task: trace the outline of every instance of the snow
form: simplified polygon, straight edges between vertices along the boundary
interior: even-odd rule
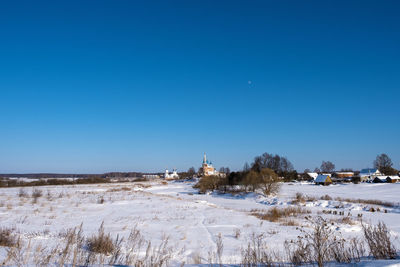
[[[299,232],[296,226],[287,226],[277,223],[261,220],[250,214],[251,210],[267,210],[273,206],[284,207],[291,205],[297,192],[318,199],[313,202],[307,202],[303,205],[312,211],[312,215],[319,215],[329,218],[338,218],[340,216],[322,213],[327,210],[338,210],[350,215],[355,222],[361,214],[363,221],[370,223],[385,222],[395,238],[395,244],[399,249],[400,223],[400,183],[392,184],[345,184],[325,186],[319,186],[309,183],[283,183],[280,192],[277,196],[266,197],[259,194],[234,195],[213,193],[209,194],[198,194],[196,189],[191,188],[195,182],[170,182],[166,184],[159,181],[152,182],[87,185],[47,186],[37,188],[43,191],[43,196],[34,204],[31,198],[24,198],[17,196],[21,188],[0,188],[0,227],[12,227],[26,239],[30,239],[34,242],[44,242],[48,245],[56,245],[59,241],[59,233],[83,223],[83,231],[86,236],[90,236],[96,232],[103,221],[105,230],[115,236],[127,237],[133,227],[137,226],[146,239],[151,240],[155,244],[159,243],[164,235],[168,235],[175,252],[172,264],[179,266],[183,262],[190,264],[197,253],[205,260],[210,251],[216,251],[216,239],[220,233],[224,244],[223,262],[230,264],[240,262],[240,249],[246,246],[252,233],[263,234],[273,250],[283,252],[283,241],[297,238]],[[370,212],[368,208],[380,206],[336,201],[335,197],[357,199],[378,199],[384,201],[394,202],[397,206],[393,207],[380,207],[381,212]],[[357,223],[353,225],[340,224],[336,227],[345,236],[361,236],[361,226]],[[360,262],[359,266],[396,266],[400,261],[367,261]],[[0,247],[0,261],[4,258],[6,251],[5,247]],[[319,200],[319,198],[328,194],[333,200]],[[301,226],[304,222],[301,216],[295,219]],[[29,195],[34,188],[23,188]],[[240,237],[234,236],[240,229]],[[132,190],[123,190],[124,186]],[[99,199],[104,199],[102,205]],[[382,212],[386,209],[387,213]]]

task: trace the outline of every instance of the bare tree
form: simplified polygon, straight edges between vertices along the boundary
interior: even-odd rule
[[[266,195],[275,194],[279,192],[280,187],[278,175],[272,170],[267,168],[263,168],[265,169],[262,169],[259,175],[260,175],[260,181],[262,185],[263,190]]]
[[[196,171],[194,167],[192,167],[188,169],[188,176],[191,177],[195,175]]]
[[[320,167],[322,172],[330,172],[334,171],[335,167],[335,164],[331,163],[333,162],[327,161],[323,161],[321,165],[321,167]]]
[[[230,168],[228,167],[221,167],[219,170],[219,172],[224,173],[228,175],[230,172]]]
[[[260,186],[260,177],[259,173],[253,170],[250,170],[246,175],[244,179],[244,184],[246,188],[246,192],[248,188],[249,186],[253,192]]]
[[[379,169],[380,171],[381,172],[387,175],[393,175],[397,173],[397,171],[391,167],[394,165],[390,157],[386,154],[382,153],[383,154],[377,155],[377,156],[373,163],[375,168]]]
[[[250,170],[250,167],[248,163],[246,162],[243,167],[243,171],[246,172]]]

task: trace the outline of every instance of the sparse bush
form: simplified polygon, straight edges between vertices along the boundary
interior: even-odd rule
[[[24,189],[22,188],[21,187],[18,193],[18,195],[20,198],[25,197],[23,198],[28,197],[28,195]]]
[[[316,262],[318,265],[320,267],[324,266],[324,263],[330,259],[331,251],[333,247],[338,246],[338,240],[334,236],[333,231],[326,220],[319,216],[314,220],[310,218],[306,218],[311,224],[312,230],[310,233],[302,228],[299,228],[303,235],[298,237],[297,241],[285,242],[285,246],[291,262],[296,265],[309,262]]]
[[[253,170],[250,170],[246,175],[243,181],[244,186],[245,184],[246,192],[250,186],[250,190],[253,192],[258,188],[260,187],[261,181],[259,173]]]
[[[87,240],[87,244],[88,250],[92,252],[104,254],[109,255],[115,250],[114,242],[113,241],[110,234],[105,234],[104,229],[104,222],[102,222],[98,231],[97,235],[94,235]]]
[[[333,245],[331,249],[331,253],[332,257],[336,262],[343,263],[359,262],[361,258],[365,253],[364,247],[364,243],[360,240],[356,238],[351,238],[348,245],[345,239],[338,239]]]
[[[280,188],[279,178],[278,175],[271,169],[265,168],[261,170],[260,174],[261,180],[261,184],[263,191],[265,195],[277,194],[279,192]]]
[[[46,197],[48,201],[50,201],[54,198],[53,197],[51,193],[49,189],[47,192],[47,193]]]
[[[324,200],[330,201],[331,199],[332,201],[332,197],[329,196],[329,195],[325,195],[323,196],[319,199]]]
[[[369,248],[370,254],[372,254],[374,258],[379,259],[392,259],[396,258],[396,250],[391,240],[389,231],[385,223],[379,221],[379,224],[375,226],[367,225],[364,222],[362,225],[364,236]]]
[[[205,193],[208,191],[212,191],[217,189],[220,181],[221,177],[212,175],[213,176],[206,176],[202,177],[199,181],[194,187],[199,189],[199,193]]]
[[[223,249],[224,245],[223,247],[222,235],[219,233],[217,236],[216,240],[217,252],[218,260],[221,267],[222,264],[222,257]]]
[[[301,234],[296,241],[285,241],[285,247],[288,259],[292,264],[297,265],[308,263],[316,263],[321,267],[328,261],[335,261],[342,263],[358,262],[365,253],[363,242],[355,238],[353,238],[348,241],[340,237],[340,232],[334,232],[333,227],[334,223],[329,223],[320,216],[315,219],[307,218],[307,219],[311,224],[312,231],[307,231],[300,227]]]
[[[264,266],[275,266],[274,260],[278,260],[274,255],[268,248],[267,243],[263,235],[256,235],[253,233],[248,244],[246,248],[241,248],[241,255],[242,259],[241,262],[241,266],[247,267]]]
[[[35,188],[32,192],[32,203],[37,203],[38,198],[39,198],[43,195],[41,190]]]
[[[302,193],[301,192],[297,192],[296,195],[296,200],[300,202],[306,201],[305,200],[305,199]]]
[[[104,204],[105,201],[104,196],[100,196],[97,201],[98,204]]]
[[[237,239],[239,239],[241,234],[241,230],[238,228],[237,227],[234,231],[234,237]]]

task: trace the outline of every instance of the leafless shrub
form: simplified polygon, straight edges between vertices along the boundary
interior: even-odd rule
[[[258,210],[252,210],[251,213],[253,215],[260,219],[265,220],[271,221],[272,222],[276,222],[280,220],[282,218],[291,217],[295,217],[299,215],[300,214],[307,214],[311,213],[311,211],[305,208],[299,207],[294,207],[288,206],[290,207],[280,208],[274,207],[270,209],[265,212]]]
[[[337,245],[338,240],[334,236],[333,231],[326,220],[319,216],[314,220],[310,218],[306,219],[311,222],[312,232],[305,231],[304,228],[300,228],[300,230],[303,235],[298,237],[297,241],[285,241],[285,246],[289,259],[293,264],[297,265],[309,262],[316,262],[319,267],[323,266],[326,261],[330,259],[331,249]]]
[[[295,198],[292,202],[293,204],[304,203],[306,202],[306,199],[302,193],[298,192],[297,192],[295,196]]]
[[[136,224],[130,234],[125,245],[127,248],[123,262],[119,262],[125,265],[141,267],[149,267],[153,266],[157,267],[168,266],[169,262],[172,257],[172,252],[173,250],[171,246],[169,246],[169,237],[163,236],[159,246],[155,247],[152,246],[151,242],[144,239]],[[142,253],[143,249],[146,252]]]
[[[136,224],[133,229],[131,231],[129,236],[127,240],[127,245],[128,249],[126,254],[125,256],[125,260],[124,264],[127,265],[132,265],[136,262],[139,261],[138,256],[139,258],[138,253],[144,245],[145,241],[139,230]]]
[[[105,200],[103,196],[102,196],[98,198],[97,203],[100,204],[104,204]]]
[[[32,203],[37,203],[38,198],[39,198],[43,195],[41,190],[35,188],[32,192]]]
[[[28,197],[28,195],[24,189],[22,188],[21,187],[18,193],[18,195],[20,198],[24,198]]]
[[[16,237],[15,236],[13,232],[14,230],[10,228],[0,228],[0,246],[9,247],[14,247],[17,243]]]
[[[267,243],[263,235],[256,235],[253,233],[249,242],[246,248],[241,248],[241,255],[242,259],[241,262],[241,266],[247,267],[264,266],[275,266],[273,253],[268,249]]]
[[[337,223],[339,223],[351,225],[355,225],[356,223],[350,216],[347,216],[337,219],[336,220]]]
[[[49,189],[47,192],[47,193],[46,197],[48,201],[50,201],[54,198],[53,197],[51,193]]]
[[[146,249],[145,264],[142,266],[152,266],[157,267],[168,266],[169,262],[172,257],[172,248],[168,245],[169,241],[169,237],[163,237],[161,242],[158,247],[151,248],[151,243],[149,240],[147,251]]]
[[[335,261],[342,263],[358,262],[365,252],[363,242],[355,238],[348,240],[341,238],[341,234],[333,231],[331,226],[335,223],[329,224],[326,220],[319,216],[316,219],[308,218],[307,219],[311,224],[312,231],[307,231],[303,228],[300,228],[302,235],[298,236],[297,240],[285,241],[285,248],[288,259],[292,264],[297,265],[308,263],[316,263],[320,266],[324,266],[325,262],[330,261]]]
[[[222,259],[223,247],[223,243],[221,234],[220,233],[217,235],[216,242],[217,252],[218,260],[221,267],[222,264]]]
[[[309,202],[315,202],[317,200],[316,197],[312,196],[307,196],[306,201]]]
[[[340,263],[344,263],[359,262],[361,258],[361,257],[365,255],[364,243],[360,240],[356,238],[352,238],[348,243],[345,239],[338,239],[334,244],[331,249],[331,255],[334,260]]]
[[[374,258],[379,259],[392,259],[396,258],[396,248],[391,240],[389,231],[385,223],[379,222],[377,226],[368,225],[364,223],[362,225],[364,236],[370,252]]]
[[[237,227],[234,231],[234,237],[237,239],[239,239],[241,234],[241,230],[238,228]]]
[[[7,249],[7,254],[6,258],[2,264],[3,265],[9,265],[11,262],[11,265],[18,266],[18,267],[26,265],[28,259],[27,257],[31,248],[30,241],[29,241],[27,246],[25,246],[21,239],[22,238],[18,238],[15,245]]]
[[[193,264],[198,265],[202,264],[202,259],[201,255],[197,252],[195,252],[195,253],[191,255],[192,263]]]

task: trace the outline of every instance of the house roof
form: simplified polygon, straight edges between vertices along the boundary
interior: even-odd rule
[[[307,173],[310,177],[314,179],[317,178],[318,174],[319,173],[314,172],[311,172]]]
[[[381,176],[377,176],[375,177],[381,180],[386,180],[387,178],[396,179],[400,179],[400,177],[396,175],[392,176],[384,175],[379,175]]]
[[[365,168],[367,169],[363,169],[359,172],[362,173],[371,173],[371,174],[376,172],[379,171],[375,168]]]
[[[325,183],[326,181],[330,176],[328,175],[320,175],[322,174],[318,175],[316,179],[315,180],[316,183]]]

